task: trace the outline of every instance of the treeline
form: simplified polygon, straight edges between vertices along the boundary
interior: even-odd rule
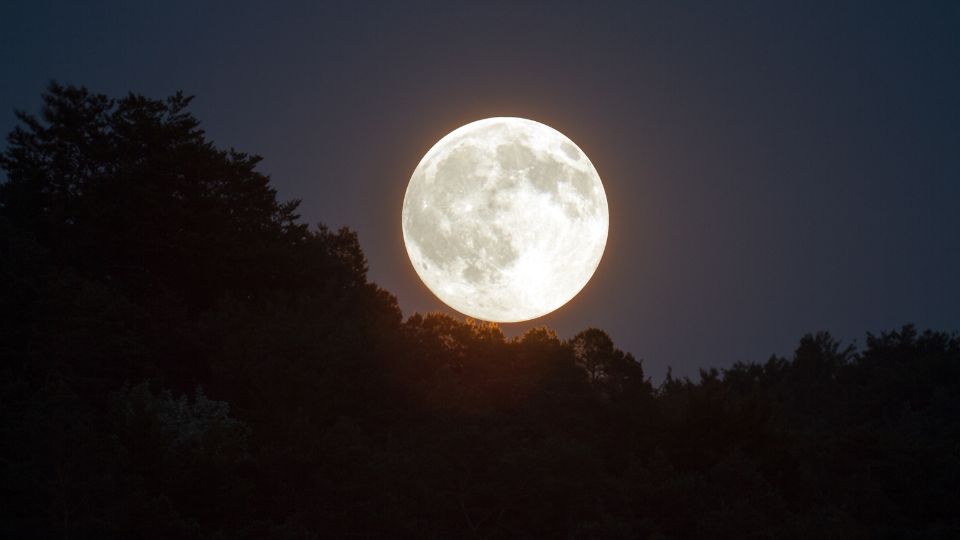
[[[655,388],[636,359],[617,349],[605,332],[590,328],[565,341],[544,327],[509,340],[493,325],[436,314],[403,319],[393,296],[366,280],[366,262],[354,233],[300,224],[296,202],[279,202],[253,156],[218,148],[206,139],[182,94],[160,101],[136,95],[115,99],[54,83],[44,95],[40,117],[22,113],[0,162],[7,176],[0,188],[0,538],[693,538],[960,537],[957,487],[960,483],[960,337],[908,327],[868,337],[862,350],[842,346],[827,334],[803,336],[793,357],[700,372],[699,382],[671,377]]]

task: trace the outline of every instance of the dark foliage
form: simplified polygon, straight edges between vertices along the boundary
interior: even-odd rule
[[[41,117],[23,114],[0,161],[7,174],[0,198],[0,538],[237,538],[410,537],[422,538],[959,537],[957,487],[960,483],[960,337],[908,327],[868,338],[862,350],[842,346],[827,334],[805,335],[793,357],[702,372],[698,382],[670,377],[654,388],[637,360],[618,349],[603,330],[587,329],[566,342],[544,327],[507,340],[496,325],[433,314],[402,319],[393,296],[367,281],[365,260],[354,233],[300,225],[296,202],[280,203],[253,156],[218,149],[206,139],[182,94],[160,102],[135,95],[115,99],[53,84],[45,95]]]

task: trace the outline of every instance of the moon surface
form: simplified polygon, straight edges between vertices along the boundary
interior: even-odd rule
[[[598,173],[583,151],[563,134],[547,125],[523,118],[501,117],[478,120],[452,131],[433,146],[417,165],[406,190],[402,213],[402,228],[405,245],[413,266],[425,285],[444,303],[467,316],[494,322],[520,322],[550,313],[569,301],[585,286],[597,268],[607,241],[609,218],[606,195]]]

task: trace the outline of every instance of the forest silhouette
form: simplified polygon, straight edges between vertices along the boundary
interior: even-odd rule
[[[868,336],[862,349],[842,345],[826,332],[802,336],[793,356],[700,371],[699,381],[669,376],[655,387],[632,355],[619,350],[603,330],[590,328],[565,341],[543,326],[508,340],[496,325],[434,313],[403,318],[393,295],[367,280],[367,264],[355,232],[303,225],[295,201],[281,202],[252,155],[219,148],[206,138],[183,93],[160,101],[133,94],[116,99],[54,82],[44,94],[41,115],[20,114],[0,163],[7,175],[0,191],[0,538],[737,538],[960,537],[957,487],[960,483],[960,338],[955,334],[904,328]]]

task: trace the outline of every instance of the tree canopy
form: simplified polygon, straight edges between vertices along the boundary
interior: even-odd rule
[[[793,356],[702,371],[697,381],[669,376],[656,387],[644,373],[642,361],[619,349],[602,329],[589,328],[566,340],[541,326],[509,340],[496,325],[432,312],[403,319],[394,297],[367,280],[367,264],[355,232],[302,224],[295,201],[280,201],[254,155],[219,148],[206,138],[183,93],[160,101],[133,94],[115,99],[77,87],[50,84],[39,116],[22,113],[0,161],[7,177],[0,186],[0,536],[7,538],[260,538],[395,537],[428,538],[954,537],[960,534],[956,497],[960,407],[960,338],[955,334],[906,327],[868,336],[862,349],[844,345],[825,332],[803,336]]]

